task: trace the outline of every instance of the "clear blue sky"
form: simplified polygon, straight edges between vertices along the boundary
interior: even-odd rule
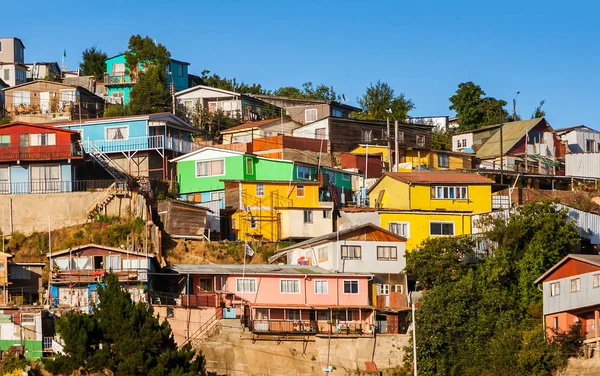
[[[554,128],[583,124],[599,129],[598,114],[600,79],[600,27],[598,19],[599,5],[592,1],[422,1],[186,1],[139,1],[113,2],[83,1],[60,4],[34,1],[23,3],[13,1],[4,3],[0,36],[20,36],[26,46],[25,58],[29,61],[60,61],[63,49],[67,50],[67,67],[77,68],[83,49],[95,45],[111,56],[126,50],[129,36],[136,33],[148,35],[167,46],[173,58],[190,62],[190,72],[197,74],[206,69],[229,78],[258,83],[269,89],[290,85],[299,86],[306,81],[332,85],[353,104],[369,83],[380,80],[387,81],[398,93],[403,92],[417,105],[411,116],[450,115],[448,100],[460,82],[472,81],[480,85],[488,95],[504,99],[510,104],[518,90],[518,114],[528,118],[540,100],[546,99],[547,119]]]

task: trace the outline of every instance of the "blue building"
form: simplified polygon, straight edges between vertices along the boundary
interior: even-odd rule
[[[79,132],[81,137],[84,151],[94,161],[115,178],[122,178],[124,174],[131,176],[143,176],[155,179],[165,179],[174,180],[175,174],[174,167],[167,164],[168,160],[201,148],[194,142],[192,136],[199,131],[170,112],[145,115],[121,116],[95,119],[89,119],[78,122],[55,123],[57,127]]]
[[[138,71],[143,69],[142,62],[136,69],[131,69],[127,65],[125,54],[120,54],[106,60],[106,70],[104,84],[108,91],[108,96],[121,98],[122,104],[127,105],[130,101],[130,93],[134,85],[137,81]],[[174,84],[175,91],[186,90],[189,86],[189,78],[188,71],[189,63],[173,59],[171,59],[167,69],[167,79],[169,84]]]

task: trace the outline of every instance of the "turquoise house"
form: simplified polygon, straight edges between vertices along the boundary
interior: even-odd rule
[[[137,82],[137,72],[144,68],[141,62],[136,69],[130,69],[127,65],[125,54],[120,54],[106,60],[106,70],[104,84],[108,91],[108,96],[117,98],[121,98],[123,104],[127,105],[130,101],[130,93],[134,84]],[[189,63],[173,59],[171,59],[167,69],[167,79],[169,84],[173,83],[176,91],[186,90],[189,86],[189,78],[188,71]]]

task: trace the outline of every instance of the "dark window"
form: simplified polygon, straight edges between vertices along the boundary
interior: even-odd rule
[[[449,168],[449,158],[448,154],[438,154],[438,167],[441,168]]]
[[[344,281],[344,293],[347,294],[358,294],[359,290],[359,286],[358,281],[352,280],[350,281]]]
[[[453,236],[454,234],[454,223],[438,222],[430,222],[430,235],[437,235],[439,236],[444,235],[448,235]]]

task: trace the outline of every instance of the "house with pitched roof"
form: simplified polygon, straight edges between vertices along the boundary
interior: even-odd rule
[[[262,120],[244,123],[221,131],[220,133],[223,138],[223,144],[244,143],[250,143],[256,138],[261,138],[282,135],[292,136],[293,130],[302,126],[301,124],[294,121],[287,117],[283,118],[279,118]]]
[[[578,125],[578,126],[556,129],[555,133],[560,139],[565,146],[567,153],[596,153],[600,152],[600,132],[584,125]]]

